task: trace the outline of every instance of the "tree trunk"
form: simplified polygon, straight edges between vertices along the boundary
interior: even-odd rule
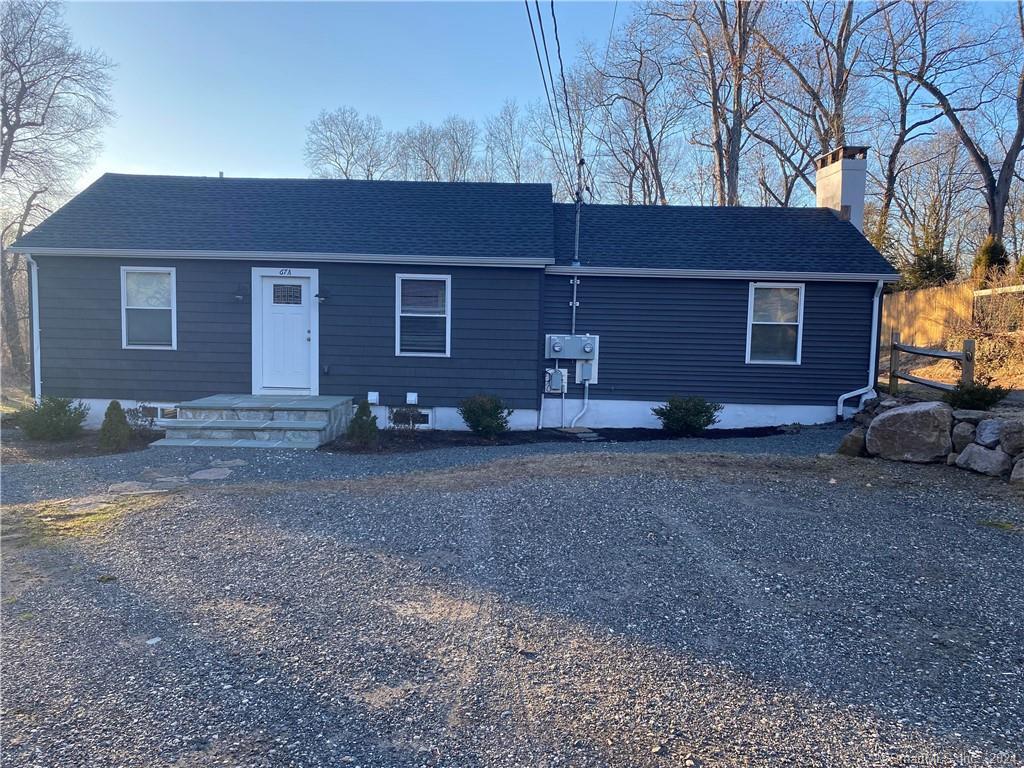
[[[28,371],[28,362],[22,338],[22,330],[21,319],[24,313],[19,310],[16,283],[17,276],[21,271],[22,264],[20,255],[8,252],[0,260],[0,292],[2,292],[2,310],[3,340],[8,351],[11,367],[14,373],[20,376]]]

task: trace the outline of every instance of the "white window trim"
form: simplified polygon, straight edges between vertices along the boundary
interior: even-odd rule
[[[451,275],[433,274],[419,274],[397,273],[395,284],[395,356],[400,357],[451,357],[451,325],[452,321],[451,302]],[[436,281],[443,280],[445,284],[445,353],[425,352],[401,352],[401,325],[402,311],[401,285],[403,280],[427,280]],[[419,315],[410,312],[407,316],[437,316],[435,315]]]
[[[169,267],[120,266],[121,290],[121,323],[122,349],[131,350],[156,350],[173,351],[177,349],[176,295],[176,267]],[[127,307],[126,274],[130,272],[151,272],[169,274],[171,279],[170,309],[171,313],[171,345],[149,345],[129,344],[127,338],[127,331],[126,310],[131,309],[158,309],[151,307]]]
[[[759,282],[751,282],[749,286],[745,362],[752,365],[801,365],[802,343],[805,283]],[[758,288],[795,288],[799,290],[796,349],[796,359],[789,361],[751,359],[751,344],[752,328],[754,324],[753,317],[755,290]],[[758,325],[791,325],[794,323],[778,323],[758,322]]]

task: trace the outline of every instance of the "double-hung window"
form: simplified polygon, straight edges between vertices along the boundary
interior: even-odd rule
[[[801,354],[804,285],[791,283],[766,283],[756,282],[749,285],[746,362],[757,364],[800,364]]]
[[[446,357],[450,355],[451,308],[451,277],[446,275],[422,275],[398,274],[396,279],[396,356],[429,356]]]
[[[121,297],[122,347],[126,349],[176,349],[175,269],[168,267],[121,267]]]

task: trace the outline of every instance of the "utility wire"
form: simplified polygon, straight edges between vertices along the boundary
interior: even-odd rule
[[[553,25],[553,32],[555,37],[557,57],[560,70],[561,87],[566,110],[566,116],[569,123],[570,133],[575,140],[577,134],[573,121],[572,111],[567,90],[566,81],[559,37],[558,30],[557,20],[555,12],[555,0],[550,0],[550,8]]]
[[[556,113],[552,99],[553,83],[550,92],[548,86],[548,79],[544,68],[532,15],[529,4],[529,0],[524,0],[524,5],[526,9],[537,60],[541,75],[547,103],[553,127],[556,132],[557,143],[555,147],[556,154],[560,153],[560,157],[555,158],[556,162],[561,162],[567,169],[571,166],[568,161],[568,154],[565,147],[560,128],[560,122],[556,117]]]
[[[541,42],[544,52],[544,58],[547,63],[547,79],[550,84],[550,91],[553,104],[550,104],[554,113],[554,124],[561,150],[565,176],[571,186],[572,172],[575,166],[575,153],[571,153],[566,149],[565,138],[565,131],[561,116],[561,110],[558,104],[557,94],[549,50],[546,40],[546,36],[542,12],[540,7],[539,0],[534,0],[534,5],[541,37]],[[544,78],[544,68],[542,63],[541,69]],[[571,155],[574,159],[570,161]]]

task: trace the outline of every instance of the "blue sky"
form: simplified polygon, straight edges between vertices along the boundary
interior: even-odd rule
[[[105,171],[238,176],[306,176],[302,153],[306,125],[322,110],[345,105],[380,116],[388,128],[399,129],[420,121],[439,121],[452,112],[482,120],[511,96],[524,104],[544,95],[522,2],[434,3],[153,3],[70,3],[65,17],[79,46],[100,49],[117,64],[112,92],[118,116],[103,135],[104,149],[83,184]],[[618,24],[630,13],[626,3],[578,3],[556,2],[563,54],[572,59],[582,40],[606,41],[614,14]],[[541,2],[549,23],[549,3]]]

